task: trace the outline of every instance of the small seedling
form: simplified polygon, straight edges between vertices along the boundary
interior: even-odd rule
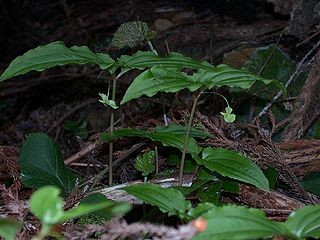
[[[156,155],[155,151],[149,151],[142,154],[137,157],[134,164],[134,168],[138,171],[142,172],[142,176],[144,177],[144,184],[145,182],[146,184],[148,175],[154,172],[155,170],[155,161]]]

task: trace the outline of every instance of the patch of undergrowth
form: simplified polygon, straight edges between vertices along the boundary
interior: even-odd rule
[[[31,50],[15,59],[1,76],[0,81],[34,71],[43,71],[48,68],[70,64],[95,64],[113,77],[106,93],[100,93],[100,102],[111,109],[110,122],[110,131],[102,134],[100,140],[109,142],[108,181],[110,188],[113,183],[113,144],[118,139],[126,137],[146,138],[167,148],[175,148],[179,153],[178,160],[173,160],[179,167],[179,183],[177,188],[164,188],[149,183],[132,185],[122,188],[129,194],[171,216],[177,216],[184,224],[201,217],[203,225],[194,227],[198,234],[192,239],[249,239],[266,238],[274,236],[285,236],[292,239],[303,239],[309,237],[320,237],[320,206],[305,207],[291,214],[285,223],[277,223],[269,220],[261,210],[234,206],[221,206],[219,199],[221,190],[236,194],[239,189],[239,182],[249,184],[261,189],[268,191],[271,185],[261,169],[246,156],[238,152],[222,148],[202,147],[198,141],[213,138],[213,134],[205,132],[202,128],[193,127],[193,117],[199,100],[204,93],[211,93],[221,96],[226,103],[225,112],[221,112],[224,121],[229,124],[237,119],[226,97],[211,90],[218,87],[249,90],[256,82],[268,87],[271,85],[286,93],[284,84],[276,80],[270,79],[244,69],[236,69],[226,65],[214,66],[206,62],[200,62],[182,54],[173,52],[165,56],[159,55],[151,41],[154,36],[145,23],[138,21],[122,25],[116,33],[113,43],[119,47],[136,46],[141,43],[147,43],[151,51],[139,51],[131,55],[124,55],[115,60],[105,53],[95,53],[85,46],[68,47],[62,42],[54,42]],[[87,215],[79,223],[83,224],[90,223],[100,224],[91,214],[99,215],[105,221],[114,216],[125,215],[131,208],[129,204],[113,202],[102,197],[92,195],[82,200],[79,205],[68,211],[63,210],[63,200],[59,195],[61,191],[66,196],[75,188],[86,186],[85,180],[65,166],[59,147],[50,137],[43,133],[31,133],[21,149],[20,157],[21,181],[26,186],[40,188],[30,197],[30,212],[41,221],[41,228],[35,239],[43,239],[47,236],[61,237],[61,233],[54,230],[56,225]],[[185,88],[194,95],[187,126],[179,126],[165,122],[165,126],[159,126],[152,130],[124,128],[114,129],[114,113],[120,106],[143,96],[151,97],[161,92],[176,93]],[[156,169],[157,151],[150,150],[137,157],[134,166],[145,177],[150,176]],[[134,79],[121,100],[115,99],[118,80],[125,74],[133,70],[139,70],[140,74]],[[18,222],[6,219],[0,219],[0,235],[7,239],[13,239],[15,234],[22,225]],[[64,127],[75,134],[88,137],[82,122],[68,122]],[[182,187],[186,164],[199,180],[187,188]],[[193,203],[184,197],[192,192],[196,192],[198,199],[203,201]]]
[[[123,188],[125,191],[146,203],[158,207],[161,211],[169,215],[177,215],[183,222],[191,221],[195,219],[201,219],[201,225],[194,226],[199,233],[192,239],[254,239],[269,238],[275,236],[282,236],[293,239],[319,238],[320,230],[320,206],[308,206],[297,210],[290,214],[286,222],[273,222],[266,217],[263,211],[255,209],[229,205],[218,207],[211,203],[203,202],[192,208],[190,201],[186,200],[180,191],[170,188],[162,188],[156,185],[150,184],[137,184]],[[33,193],[29,202],[31,213],[41,221],[41,229],[35,239],[41,240],[48,236],[59,238],[63,236],[58,232],[55,227],[71,219],[75,219],[84,216],[78,223],[80,227],[87,223],[101,224],[101,217],[93,217],[92,213],[100,211],[104,211],[112,216],[122,215],[130,210],[130,205],[125,203],[116,203],[106,199],[97,203],[86,204],[82,203],[78,206],[68,211],[63,211],[63,201],[59,194],[60,190],[52,186],[46,186]],[[17,231],[21,228],[22,224],[17,221],[8,219],[0,219],[0,236],[6,239],[13,239]]]

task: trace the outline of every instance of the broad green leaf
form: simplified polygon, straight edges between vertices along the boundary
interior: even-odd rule
[[[192,157],[187,157],[185,160],[184,169],[184,173],[194,173],[194,172],[196,168],[197,164]],[[179,168],[181,159],[181,154],[177,152],[175,153],[171,153],[166,161],[169,165],[174,165],[178,168]]]
[[[139,51],[132,56],[125,55],[121,56],[118,61],[118,64],[122,67],[123,71],[130,69],[138,69],[142,70],[146,68],[150,68],[154,66],[160,66],[168,68],[177,68],[179,69],[184,68],[199,69],[201,68],[211,70],[215,69],[215,67],[206,62],[200,62],[193,59],[182,54],[173,52],[167,56],[163,57],[155,54],[155,53],[149,51],[143,52],[144,51]]]
[[[159,133],[163,133],[168,132],[174,133],[180,135],[185,135],[187,127],[185,126],[173,124],[169,124],[168,126],[159,126],[155,128],[155,131]],[[208,138],[214,138],[214,135],[204,131],[205,130],[201,127],[192,127],[190,131],[190,136],[195,138],[199,138],[203,139]]]
[[[68,64],[97,64],[101,69],[106,70],[111,70],[114,64],[114,60],[106,54],[100,53],[95,53],[91,51],[88,47],[84,46],[74,46],[69,48],[65,46],[64,42],[58,41],[42,46],[30,50],[23,55],[16,58],[11,63],[4,73],[0,76],[0,82],[9,78],[27,73],[31,71],[42,71],[48,68],[58,66],[62,66]]]
[[[57,188],[53,186],[46,186],[41,188],[32,194],[30,200],[30,209],[32,213],[40,219],[42,223],[46,225],[50,225],[58,223],[61,218],[64,214],[63,207],[63,199],[59,196],[60,192],[61,191]]]
[[[202,153],[202,158],[201,163],[210,170],[215,171],[224,176],[228,177],[251,184],[257,187],[265,190],[269,190],[269,185],[268,181],[259,167],[247,158],[237,152],[221,148],[209,148],[204,149]]]
[[[64,213],[64,215],[60,218],[59,222],[64,222],[70,219],[77,218],[81,216],[99,211],[107,211],[109,212],[111,216],[120,215],[121,215],[129,211],[131,208],[130,204],[124,203],[117,203],[106,199],[106,201],[98,203],[92,204],[81,204],[77,207],[70,210]]]
[[[74,187],[76,182],[77,176],[70,170],[65,166],[63,161],[59,147],[48,135],[41,133],[33,133],[28,135],[25,143],[22,147],[20,153],[19,165],[21,170],[21,179],[24,184],[31,187],[41,187],[47,185],[53,185],[59,187],[62,191],[66,193],[71,191]]]
[[[203,215],[204,218],[207,219],[207,226],[205,230],[193,238],[193,240],[223,240],[227,239],[230,240],[253,239],[257,239],[269,237],[283,234],[283,230],[281,226],[275,222],[270,221],[261,210],[255,209],[248,209],[244,207],[234,206],[226,206],[213,208],[208,213]]]
[[[200,203],[194,208],[190,208],[188,211],[188,215],[192,218],[196,218],[200,217],[205,214],[209,211],[216,207],[215,205],[211,203],[206,202],[204,203]]]
[[[162,212],[167,213],[169,216],[174,215],[178,215],[184,217],[187,210],[191,207],[191,203],[185,200],[183,195],[180,191],[170,188],[162,188],[157,185],[153,184],[138,184],[129,186],[123,188],[126,192],[136,197],[142,201],[151,205],[158,207]]]
[[[263,47],[257,48],[245,65],[245,68],[252,72],[259,73],[259,72],[267,61],[268,63],[264,68],[261,74],[261,76],[268,78],[277,80],[283,82],[287,81],[293,73],[295,69],[295,65],[294,64],[286,53],[284,52],[274,44]],[[272,56],[270,60],[270,56]]]
[[[181,150],[183,150],[184,142],[184,135],[179,135],[174,133],[168,132],[153,132],[141,130],[126,128],[122,128],[124,129],[119,129],[115,130],[113,134],[105,133],[104,133],[100,136],[100,140],[103,141],[105,140],[112,141],[118,138],[123,137],[143,137],[148,138],[154,141],[158,141],[162,143],[164,146],[168,146],[175,147]],[[198,146],[197,143],[193,137],[191,136],[189,139],[187,152],[194,156],[199,154],[202,148]]]
[[[5,240],[14,240],[15,238],[15,236],[18,231],[22,226],[22,224],[18,222],[17,221],[12,219],[8,219],[0,218],[0,237],[1,237]]]
[[[202,180],[194,182],[193,182],[191,186],[185,187],[181,186],[183,187],[175,186],[171,188],[173,188],[180,191],[184,196],[186,196],[192,193],[193,192],[197,191],[197,190],[205,188],[204,184],[205,185],[208,181],[209,182],[208,180]]]
[[[151,173],[155,171],[155,151],[149,151],[142,154],[137,157],[134,164],[134,168],[138,171],[142,172],[142,176],[146,177],[147,176]]]
[[[110,200],[109,200],[102,194],[91,194],[91,195],[84,197],[80,202],[80,206],[83,206],[94,205],[108,202],[109,204],[108,206],[103,208],[104,209],[99,209],[96,211],[90,212],[93,214],[104,218],[105,219],[110,219],[115,216],[120,216],[125,214],[129,211],[130,211],[132,207],[130,204],[123,202],[114,202]],[[69,212],[66,213],[69,214]]]
[[[267,84],[272,83],[279,87],[282,91],[286,92],[285,86],[277,81],[266,79],[258,76],[245,70],[240,70],[232,68],[226,65],[220,65],[215,68],[208,70],[201,69],[192,75],[187,75],[186,73],[171,69],[165,68],[161,66],[155,66],[138,75],[127,90],[120,104],[123,104],[130,101],[130,100],[138,98],[144,95],[151,97],[160,92],[174,93],[186,88],[190,91],[193,92],[199,89],[205,90],[215,87],[220,87],[224,86],[248,89],[257,81]]]
[[[185,136],[181,135],[178,135],[174,133],[168,133],[170,132],[166,133],[153,133],[150,137],[153,141],[157,141],[161,142],[164,146],[168,146],[175,147],[181,150],[182,152],[184,144],[184,140]],[[193,157],[199,154],[200,153],[202,148],[201,147],[197,145],[197,143],[194,138],[190,137],[189,137],[188,141],[188,145],[187,152],[191,154]]]
[[[288,235],[292,237],[294,236],[297,239],[316,238],[320,238],[320,205],[315,205],[317,206],[307,206],[297,210],[295,212],[291,213],[284,225],[288,232]]]
[[[227,65],[221,64],[216,67],[215,70],[205,70],[201,69],[196,73],[192,76],[195,80],[206,83],[206,89],[210,89],[214,87],[220,87],[224,86],[241,88],[246,89],[250,88],[254,83],[258,81],[267,85],[272,83],[285,93],[286,93],[286,89],[283,83],[277,81],[264,78],[257,75],[246,70],[242,69],[236,69],[231,67]]]
[[[144,41],[149,40],[152,36],[152,35],[148,27],[147,23],[140,21],[131,21],[133,22],[122,23],[115,33],[111,43],[117,47],[122,48],[126,46],[133,47]]]
[[[216,182],[218,183],[214,183],[209,186],[208,187],[199,189],[196,193],[197,198],[202,202],[207,202],[212,203],[217,206],[220,205],[221,205],[220,199],[222,190],[222,183],[220,182]]]
[[[186,88],[193,92],[200,88],[204,83],[197,82],[191,79],[191,76],[187,75],[187,74],[172,70],[169,70],[162,67],[153,67],[145,71],[138,75],[133,82],[128,88],[123,98],[119,104],[123,104],[130,101],[130,100],[138,98],[144,95],[151,97],[160,92],[174,93]]]
[[[231,193],[239,193],[240,191],[240,186],[238,182],[231,181],[225,180],[222,183],[222,185],[223,191]]]
[[[306,190],[311,192],[319,196],[320,196],[320,173],[312,173],[307,175],[306,174],[303,178],[303,181],[301,183],[302,185]]]

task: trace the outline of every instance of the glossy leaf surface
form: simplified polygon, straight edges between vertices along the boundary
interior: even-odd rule
[[[245,70],[240,70],[232,68],[226,65],[220,65],[215,68],[208,70],[201,69],[192,75],[172,69],[165,68],[161,66],[155,66],[143,72],[137,76],[127,90],[121,102],[123,104],[130,101],[130,100],[138,98],[144,95],[151,97],[159,92],[174,93],[183,89],[187,89],[192,92],[200,89],[204,90],[222,86],[233,87],[248,89],[257,81],[267,84],[273,83],[279,87],[282,91],[287,92],[283,84],[276,81],[263,78],[256,75]]]
[[[131,56],[125,55],[121,56],[118,61],[119,65],[121,66],[123,70],[130,69],[138,69],[142,70],[146,68],[150,68],[154,66],[160,66],[168,68],[174,68],[178,69],[185,68],[197,69],[201,68],[206,69],[214,69],[215,67],[206,62],[200,62],[193,59],[182,54],[174,52],[171,53],[167,56],[163,57],[155,54],[155,53],[148,51],[139,51]]]
[[[288,231],[288,235],[292,237],[295,236],[296,239],[316,238],[320,238],[320,205],[315,205],[317,206],[307,206],[297,210],[291,214],[290,215],[287,220],[284,224],[285,227]]]
[[[215,171],[224,176],[228,177],[251,184],[257,187],[265,190],[269,190],[269,185],[268,181],[259,167],[250,160],[237,152],[221,148],[205,148],[202,153],[202,159],[201,163],[210,170]]]
[[[101,69],[105,70],[113,68],[114,61],[109,55],[102,53],[95,53],[91,51],[88,47],[84,46],[74,46],[69,48],[65,46],[64,42],[59,41],[57,42],[52,42],[52,43],[29,50],[29,51],[13,60],[9,66],[1,76],[0,81],[5,80],[9,78],[27,73],[31,71],[42,71],[48,68],[70,64],[97,64]]]
[[[151,184],[137,184],[129,186],[123,188],[126,192],[136,197],[142,201],[157,207],[163,212],[168,213],[170,217],[170,215],[177,215],[184,216],[186,211],[191,207],[191,203],[185,200],[183,195],[180,191],[170,188],[162,188],[157,185]]]
[[[159,126],[155,128],[155,131],[159,133],[163,133],[168,132],[174,133],[180,135],[185,135],[187,127],[185,126],[173,124],[169,124],[168,126]],[[214,138],[214,135],[204,131],[204,129],[200,127],[192,127],[190,131],[190,136],[194,137],[195,138],[199,138],[203,139],[208,138]]]
[[[202,216],[207,220],[207,226],[205,230],[192,239],[197,240],[224,240],[222,239],[238,240],[257,239],[269,237],[277,235],[281,235],[283,231],[282,227],[278,224],[274,222],[269,221],[268,219],[262,211],[257,209],[248,209],[244,207],[232,206],[221,207],[213,208],[207,213]]]

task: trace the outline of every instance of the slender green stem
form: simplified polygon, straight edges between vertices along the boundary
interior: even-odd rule
[[[193,120],[193,118],[198,101],[199,97],[201,96],[202,92],[198,92],[194,97],[193,103],[188,123],[184,140],[184,145],[181,159],[180,163],[179,176],[179,185],[181,188],[182,184],[183,172],[184,168],[185,158],[188,146],[189,138],[190,133]]]
[[[226,97],[223,96],[223,95],[216,92],[213,92],[211,93],[219,96],[223,98],[226,103],[229,108],[230,106],[228,100],[227,101]]]
[[[45,239],[46,236],[48,236],[48,234],[50,231],[52,227],[52,225],[44,224],[43,224],[40,230],[40,231],[37,236],[33,237],[32,240],[41,240]]]
[[[113,142],[110,142],[109,145],[109,152],[108,165],[109,169],[108,178],[108,182],[109,186],[111,186],[113,182]],[[115,77],[113,77],[112,88],[112,94],[111,98],[114,102],[115,101],[116,95],[116,85],[117,81],[124,73],[125,72],[121,72]],[[110,121],[110,127],[109,129],[111,135],[114,131],[114,109],[111,108]]]
[[[156,145],[154,149],[155,149],[155,173],[158,174],[159,172],[159,162],[158,149]]]
[[[164,122],[165,126],[168,126],[168,121],[165,109],[164,98],[163,94],[161,91],[162,106]],[[158,172],[159,166],[159,159],[157,146],[155,147],[156,163],[156,167],[155,165],[156,170],[156,174],[158,174],[159,170]],[[152,41],[147,41],[147,43],[150,49],[154,54],[159,55],[157,51],[154,47],[152,43],[150,42]]]

